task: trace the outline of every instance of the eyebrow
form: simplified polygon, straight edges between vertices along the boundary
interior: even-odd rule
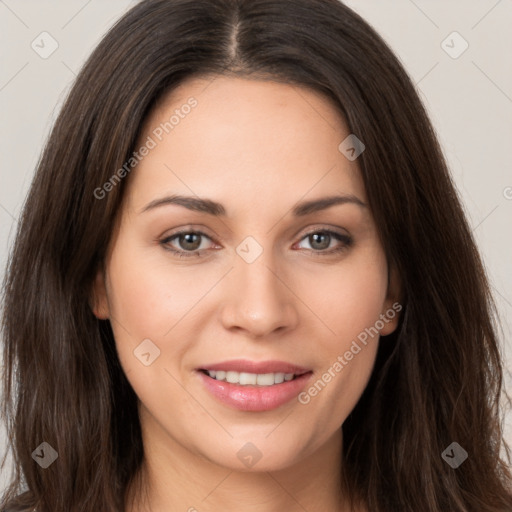
[[[153,200],[148,204],[138,213],[143,213],[154,209],[158,207],[174,204],[184,207],[190,210],[209,214],[215,216],[226,216],[226,211],[223,205],[209,199],[190,196],[176,195],[172,195]],[[367,208],[367,204],[362,201],[357,197],[351,194],[331,196],[302,202],[295,205],[292,210],[292,215],[296,217],[302,217],[316,212],[321,211],[336,205],[349,204],[354,204],[363,208]]]

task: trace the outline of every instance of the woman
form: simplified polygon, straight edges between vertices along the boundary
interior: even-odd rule
[[[4,286],[5,415],[18,473],[0,506],[9,510],[68,511],[254,510],[363,511],[504,511],[512,509],[511,476],[499,448],[509,449],[501,438],[499,400],[502,390],[502,365],[493,316],[493,305],[483,266],[434,133],[412,83],[385,43],[358,15],[336,0],[146,0],[133,7],[105,36],[76,80],[45,148],[21,219]]]

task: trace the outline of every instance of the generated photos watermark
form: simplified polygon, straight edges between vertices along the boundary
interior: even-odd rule
[[[122,179],[126,177],[136,165],[142,161],[149,153],[153,149],[163,140],[164,136],[168,134],[198,105],[198,101],[194,97],[190,97],[186,103],[175,109],[174,113],[168,120],[160,124],[152,130],[152,134],[147,137],[145,142],[132,155],[101,187],[97,187],[94,191],[95,198],[101,200],[120,183]]]
[[[357,339],[353,340],[349,349],[343,355],[339,355],[336,360],[318,380],[310,387],[305,391],[301,392],[298,396],[298,402],[304,405],[310,403],[311,399],[319,394],[333,378],[335,378],[344,368],[369,342],[369,337],[372,339],[379,334],[385,325],[394,319],[397,314],[402,310],[402,305],[396,301],[385,313],[380,315],[379,320],[376,321],[374,325],[368,328],[358,334]]]

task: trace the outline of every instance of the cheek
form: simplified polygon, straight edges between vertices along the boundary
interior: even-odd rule
[[[160,253],[160,248],[152,253],[127,245],[123,250],[123,245],[119,244],[112,256],[109,269],[110,307],[112,314],[120,323],[124,322],[133,327],[134,331],[142,335],[152,335],[160,338],[170,331],[173,327],[193,306],[197,302],[201,292],[204,294],[208,289],[205,282],[197,277],[197,269],[194,274],[189,269],[171,268],[163,253],[157,254],[158,258],[152,256],[155,252]]]
[[[119,357],[126,374],[134,370],[138,370],[130,376],[140,373],[141,361],[136,357],[143,341],[147,344],[153,358],[158,355],[151,367],[160,366],[165,349],[162,345],[162,340],[185,313],[184,308],[192,299],[192,292],[181,283],[179,273],[171,280],[165,277],[162,269],[149,260],[141,249],[120,238],[110,258],[108,273],[109,304],[111,321]],[[144,372],[149,379],[151,372]],[[152,340],[149,344],[146,339]]]
[[[118,239],[109,261],[108,274],[109,303],[112,326],[119,358],[125,372],[129,377],[135,389],[141,390],[158,386],[156,377],[161,369],[168,369],[174,373],[179,362],[183,360],[190,348],[192,332],[200,330],[209,291],[226,270],[205,265],[181,266],[170,262],[170,257],[163,248],[141,247],[134,237],[127,235]],[[146,345],[159,356],[147,367],[141,365],[141,360],[137,356],[145,352]]]
[[[328,272],[318,270],[315,275],[304,275],[302,296],[307,297],[307,302],[311,309],[327,328],[325,328],[326,339],[336,345],[349,340],[348,343],[366,328],[374,325],[383,311],[387,293],[387,269],[385,257],[378,249],[363,253],[355,254],[337,266],[332,266]]]
[[[376,325],[381,315],[387,292],[387,269],[385,256],[377,249],[347,260],[324,274],[318,273],[314,279],[308,278],[309,283],[314,282],[315,286],[311,288],[307,296],[311,308],[325,325],[317,326],[310,336],[315,339],[315,354],[322,366],[315,379],[301,397],[301,402],[307,407],[313,407],[321,419],[320,424],[334,428],[343,422],[354,407],[365,389],[372,372],[378,347],[379,337]]]

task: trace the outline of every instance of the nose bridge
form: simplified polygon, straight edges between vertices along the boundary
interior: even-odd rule
[[[249,240],[246,245],[243,241],[238,247],[234,270],[231,274],[231,296],[227,300],[223,315],[225,327],[230,328],[237,327],[249,332],[254,336],[265,336],[278,329],[282,329],[294,325],[297,320],[297,313],[293,299],[293,295],[284,284],[283,279],[275,269],[276,267],[271,249],[258,251],[253,242]]]

